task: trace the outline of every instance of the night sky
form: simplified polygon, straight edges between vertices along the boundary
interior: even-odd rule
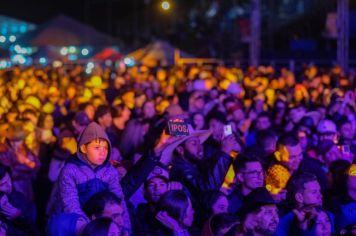
[[[204,18],[204,14],[211,4],[212,0],[170,0],[174,5],[174,10],[170,13],[159,11],[160,0],[1,0],[0,14],[37,24],[41,24],[59,14],[67,15],[83,23],[89,24],[98,30],[118,38],[132,49],[140,47],[158,38],[164,39],[192,54],[199,56],[207,56],[212,55],[208,48],[215,48],[215,56],[226,57],[235,57],[230,53],[239,50],[246,51],[246,45],[239,41],[238,20],[226,22],[226,10],[231,9],[231,4],[248,5],[249,0],[219,0],[220,10],[217,16],[211,21]],[[325,26],[325,18],[328,11],[336,6],[333,0],[329,0],[327,5],[326,0],[297,0],[319,5],[313,11],[298,21],[292,21],[277,31],[272,33],[265,31],[262,36],[263,49],[267,49],[272,52],[289,49],[289,41],[298,38],[313,38],[319,42],[319,47],[323,53],[326,44],[321,36]],[[197,9],[195,19],[196,28],[192,27],[192,21],[191,17],[192,9]],[[262,1],[266,3],[274,2],[276,7],[280,8],[282,0]],[[350,1],[351,8],[355,9],[356,1]],[[335,46],[332,42],[331,46],[332,52]],[[263,25],[263,29],[268,29],[267,25]],[[248,18],[248,12],[246,12],[245,18]],[[323,1],[321,5],[317,1]],[[307,6],[306,10],[312,8]]]

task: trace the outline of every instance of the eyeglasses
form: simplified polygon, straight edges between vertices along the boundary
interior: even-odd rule
[[[256,170],[252,171],[245,171],[241,173],[251,176],[260,176],[264,174],[264,171],[262,170]]]

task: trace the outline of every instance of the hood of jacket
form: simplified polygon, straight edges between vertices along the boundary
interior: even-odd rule
[[[111,155],[111,151],[112,149],[110,141],[105,131],[100,125],[95,122],[91,122],[82,132],[79,136],[78,138],[77,151],[77,156],[80,161],[89,164],[88,160],[84,157],[83,153],[80,150],[80,146],[84,144],[87,144],[96,139],[103,139],[107,141],[108,145],[108,153],[105,162],[106,164],[109,160]]]

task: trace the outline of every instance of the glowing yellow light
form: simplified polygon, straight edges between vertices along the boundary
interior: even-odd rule
[[[90,80],[91,84],[95,87],[100,87],[102,84],[102,78],[98,76],[92,76]]]
[[[59,95],[60,93],[60,91],[58,90],[59,89],[53,86],[51,86],[50,88],[49,86],[48,93],[48,94],[53,95]]]
[[[226,79],[232,82],[237,82],[237,78],[238,80],[237,76],[232,73],[231,74],[230,72],[226,74]]]
[[[273,194],[278,194],[281,190],[285,188],[290,177],[290,174],[286,168],[281,165],[276,164],[269,168],[267,172],[265,180],[266,182],[266,188]]]
[[[30,105],[31,105],[37,109],[40,109],[41,105],[41,104],[40,100],[36,97],[32,96],[30,96],[26,99],[25,103],[29,104]]]
[[[227,89],[231,83],[231,81],[224,79],[226,80],[221,81],[219,85],[221,86],[219,87],[225,90],[227,90]]]
[[[166,78],[166,71],[162,69],[159,69],[157,72],[157,79],[160,81],[164,81]]]
[[[235,176],[235,173],[232,165],[230,165],[230,166],[224,180],[223,187],[225,188],[229,188],[230,185],[233,184]]]
[[[351,176],[356,176],[356,164],[352,164],[349,169],[348,171],[348,175]]]
[[[163,113],[170,104],[169,101],[165,100],[161,101],[156,107],[156,111],[157,110],[159,114],[163,114]]]
[[[166,11],[168,11],[169,10],[171,6],[169,2],[167,1],[163,1],[161,4],[161,8]]]
[[[19,90],[20,88],[20,90],[24,88],[26,83],[25,82],[24,80],[20,79],[17,84],[18,88]]]
[[[92,93],[89,89],[85,89],[83,95],[84,98],[89,99],[92,97]]]
[[[58,68],[56,67],[60,67],[64,64],[60,61],[54,61],[53,63],[53,67]]]
[[[48,102],[42,107],[42,111],[45,113],[50,114],[54,111],[55,108],[53,104],[49,102]]]

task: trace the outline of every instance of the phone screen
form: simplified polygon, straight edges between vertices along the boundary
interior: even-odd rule
[[[224,128],[224,136],[226,137],[232,134],[232,129],[231,125],[225,125]]]

